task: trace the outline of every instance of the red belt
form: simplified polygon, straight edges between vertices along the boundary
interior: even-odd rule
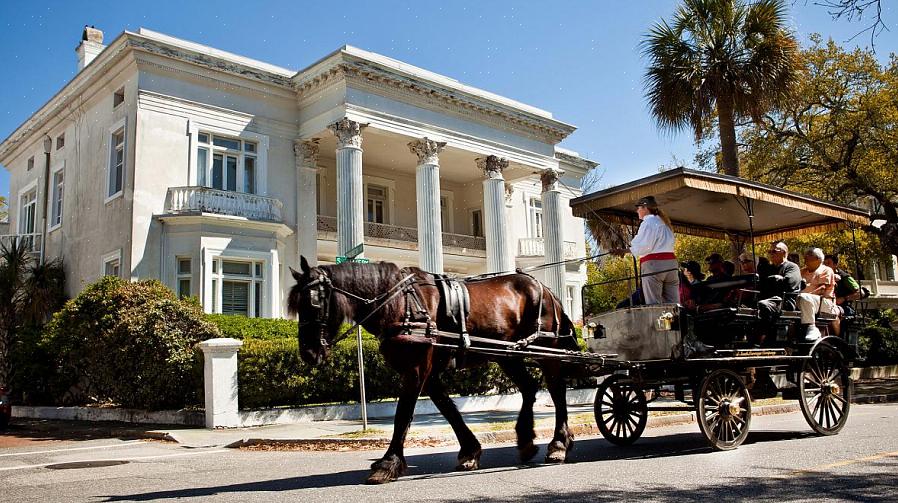
[[[650,260],[676,260],[676,255],[672,252],[663,252],[659,253],[655,253],[649,254],[643,256],[639,259],[640,264]]]

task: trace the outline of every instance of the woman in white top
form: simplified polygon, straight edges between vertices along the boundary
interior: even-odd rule
[[[674,236],[669,218],[659,207],[653,196],[647,196],[637,202],[636,207],[641,223],[637,234],[632,241],[629,249],[615,249],[610,252],[621,257],[628,251],[639,258],[643,293],[646,304],[671,303],[679,303],[679,288],[678,265],[674,252]]]

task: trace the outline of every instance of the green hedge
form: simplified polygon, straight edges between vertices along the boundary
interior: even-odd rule
[[[197,392],[202,389],[197,370],[198,352],[195,345],[202,340],[221,336],[218,328],[203,319],[202,310],[196,301],[181,301],[159,281],[151,280],[131,283],[114,277],[106,277],[87,288],[55,315],[46,328],[41,344],[54,365],[53,393],[59,403],[83,404],[89,402],[110,402],[128,407],[152,409],[177,408],[201,402]]]
[[[336,343],[326,361],[315,367],[305,364],[298,355],[297,322],[289,320],[254,319],[238,316],[207,315],[207,319],[218,326],[223,335],[243,339],[244,344],[238,354],[239,400],[242,408],[257,408],[328,403],[355,402],[359,399],[357,348],[356,337],[351,336]],[[387,365],[379,351],[379,341],[367,331],[363,331],[363,346],[367,400],[396,398],[400,383],[398,374]],[[491,391],[508,392],[515,388],[494,363],[482,367],[447,373],[446,378],[450,393],[465,395],[486,393]],[[289,337],[275,337],[277,333],[290,334]],[[253,337],[249,334],[265,334],[265,338]]]
[[[898,332],[893,327],[898,325],[898,312],[891,309],[886,309],[869,312],[864,326],[860,327],[858,342],[859,353],[864,357],[866,365],[881,365],[898,363]]]

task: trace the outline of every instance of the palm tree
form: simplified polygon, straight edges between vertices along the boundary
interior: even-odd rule
[[[685,0],[676,12],[671,23],[662,20],[652,28],[643,41],[643,54],[651,60],[645,76],[646,95],[653,115],[661,129],[676,131],[691,127],[699,139],[716,111],[721,144],[723,172],[738,177],[739,171],[735,126],[736,119],[749,116],[757,120],[769,108],[787,99],[800,70],[798,43],[786,28],[786,8],[784,0],[760,0],[750,3],[740,0]]]
[[[63,264],[57,260],[40,263],[31,256],[29,244],[24,239],[0,242],[0,388],[9,386],[11,371],[9,352],[17,334],[23,328],[29,326],[41,326],[49,320],[50,315],[62,307],[65,301],[64,282],[65,278]]]

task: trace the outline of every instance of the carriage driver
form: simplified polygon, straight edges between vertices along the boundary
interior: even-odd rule
[[[659,207],[653,196],[647,196],[636,202],[636,210],[641,222],[637,234],[632,241],[629,249],[613,249],[609,252],[620,257],[629,252],[639,257],[642,282],[642,290],[646,304],[671,303],[679,303],[679,288],[678,265],[674,252],[674,235],[669,217]]]

